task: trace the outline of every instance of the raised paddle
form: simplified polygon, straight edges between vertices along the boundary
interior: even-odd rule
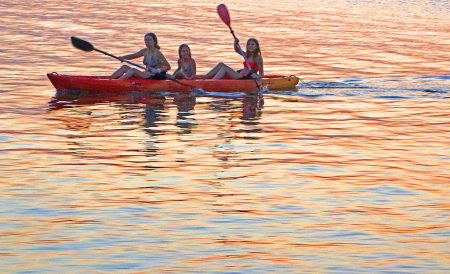
[[[225,4],[219,4],[217,8],[217,11],[221,19],[229,28],[231,33],[236,41],[238,40],[234,33],[233,29],[231,27],[231,22],[230,18],[229,13]],[[240,51],[241,55],[243,56],[248,68],[252,73],[253,71],[245,55],[238,42],[237,41],[237,46]],[[261,91],[261,88],[258,82],[255,78],[253,78],[259,91]]]
[[[87,52],[94,51],[94,50],[119,60],[123,61],[116,56],[101,50],[97,49],[90,43],[89,42],[79,38],[72,36],[71,37],[71,41],[73,46],[76,48]],[[193,89],[197,89],[197,87],[181,82],[175,79],[171,78],[168,77],[168,79],[178,83],[179,84]],[[149,70],[148,69],[144,67],[132,62],[127,60],[122,60],[127,63],[138,67],[145,70]]]

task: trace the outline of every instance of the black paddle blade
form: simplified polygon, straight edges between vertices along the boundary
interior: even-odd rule
[[[94,46],[90,43],[86,41],[76,37],[72,36],[71,35],[71,39],[72,45],[78,49],[85,51],[92,51],[94,50]]]

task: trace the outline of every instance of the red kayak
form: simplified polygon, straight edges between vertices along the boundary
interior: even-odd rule
[[[55,73],[48,73],[47,76],[57,90],[63,91],[66,90],[83,90],[103,92],[149,91],[188,92],[197,89],[201,89],[208,92],[245,92],[258,90],[253,79],[245,80],[233,80],[227,79],[215,80],[211,79],[205,80],[201,80],[199,75],[197,80],[153,80],[131,79],[111,79],[107,76],[90,76],[62,75]],[[273,76],[266,76],[258,80],[261,87],[270,90],[284,90],[293,88],[299,83],[299,78],[293,75],[287,76],[271,75]]]

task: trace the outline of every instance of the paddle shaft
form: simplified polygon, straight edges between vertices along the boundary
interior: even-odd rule
[[[120,60],[119,57],[116,56],[104,51],[94,48],[94,50],[104,54],[106,55],[114,58]],[[123,61],[129,64],[133,65],[145,70],[149,70],[148,69],[144,67],[130,61],[126,60]]]

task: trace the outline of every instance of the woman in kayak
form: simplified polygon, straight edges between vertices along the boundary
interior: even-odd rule
[[[191,57],[191,52],[189,46],[186,44],[182,44],[179,48],[179,52],[178,67],[175,71],[173,75],[174,80],[175,79],[185,79],[189,80],[197,78],[196,77],[196,64],[195,60]]]
[[[146,47],[135,53],[129,54],[123,56],[119,56],[120,61],[135,59],[144,56],[143,62],[147,69],[146,71],[141,71],[137,69],[131,67],[127,65],[122,66],[109,77],[112,79],[129,79],[135,77],[145,79],[166,80],[166,72],[171,68],[169,64],[164,56],[160,51],[156,35],[153,33],[148,33],[144,36]]]
[[[244,60],[244,69],[236,71],[227,65],[223,63],[218,64],[209,72],[203,76],[203,79],[207,79],[211,78],[216,79],[221,79],[226,76],[232,79],[258,79],[264,77],[263,61],[260,48],[259,43],[255,38],[250,38],[247,42],[247,51],[243,53],[247,59],[250,66],[252,70],[252,73],[249,69],[246,62]],[[238,54],[242,55],[239,49],[238,44],[239,40],[235,38],[234,46],[235,50]],[[256,73],[259,71],[259,74]]]

